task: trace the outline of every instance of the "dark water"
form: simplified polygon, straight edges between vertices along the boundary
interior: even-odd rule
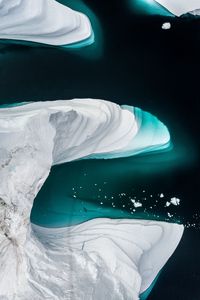
[[[81,161],[67,164],[53,168],[50,176],[35,202],[35,209],[39,207],[44,225],[46,221],[44,213],[51,213],[57,223],[55,211],[66,205],[65,210],[60,211],[63,219],[68,210],[67,205],[71,203],[80,218],[80,209],[86,215],[93,213],[87,211],[87,205],[91,206],[97,198],[94,209],[100,214],[111,207],[116,210],[116,217],[124,216],[152,218],[166,220],[179,220],[189,227],[185,232],[182,240],[174,255],[166,266],[150,296],[149,300],[199,300],[200,266],[199,250],[200,246],[199,162],[199,92],[200,19],[188,17],[176,18],[168,16],[157,16],[139,13],[131,1],[113,0],[107,1],[87,0],[82,8],[87,11],[92,19],[96,40],[95,44],[87,48],[70,50],[2,44],[0,50],[0,100],[2,104],[24,101],[33,101],[55,99],[87,98],[87,97],[111,100],[120,104],[127,104],[140,107],[156,115],[166,124],[170,131],[174,147],[172,152],[146,157],[122,159],[111,161]],[[122,207],[135,197],[144,204],[132,214],[129,207]],[[181,206],[166,208],[163,204],[173,196],[181,198]],[[166,32],[161,29],[162,22],[170,21],[173,27]],[[59,195],[59,202],[55,207],[54,195]],[[79,1],[74,0],[72,5],[80,5]],[[59,189],[66,183],[66,190]],[[158,196],[164,193],[164,199]],[[43,195],[50,195],[48,199]],[[173,217],[168,216],[169,211]],[[66,4],[70,1],[63,0]]]

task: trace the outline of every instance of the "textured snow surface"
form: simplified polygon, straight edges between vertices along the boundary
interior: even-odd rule
[[[158,222],[136,221],[97,219],[66,229],[42,229],[35,226],[40,238],[33,232],[30,223],[30,212],[35,197],[48,175],[52,165],[90,156],[91,154],[104,155],[113,153],[114,157],[123,156],[126,149],[132,149],[132,154],[137,154],[138,140],[135,146],[133,141],[139,133],[141,120],[138,120],[130,109],[107,101],[86,99],[77,99],[62,101],[38,102],[16,107],[0,109],[0,254],[0,293],[1,299],[16,300],[21,299],[25,300],[30,299],[38,300],[47,299],[81,299],[94,300],[107,299],[137,299],[138,293],[144,291],[151,283],[160,269],[175,249],[181,236],[183,230],[182,226]],[[164,136],[160,136],[160,131],[156,133],[151,126],[155,140],[150,139],[152,144],[159,146],[168,142],[170,138],[166,128]],[[146,149],[148,145],[146,142],[141,145]]]
[[[195,14],[193,11],[200,9],[200,0],[154,0],[160,4],[172,13],[177,16],[180,16],[187,13],[191,13]],[[198,14],[198,12],[195,13]]]
[[[66,228],[49,229],[33,225],[36,235],[42,240],[49,252],[53,250],[63,253],[63,249],[73,249],[73,253],[79,254],[76,259],[81,266],[76,278],[77,282],[75,285],[74,295],[71,299],[111,299],[138,299],[139,294],[147,289],[176,248],[181,238],[183,231],[183,226],[169,223],[154,221],[119,219],[113,220],[105,218],[101,218],[88,221],[78,225]],[[81,284],[85,287],[81,290],[79,284],[79,276],[82,276],[83,269],[87,272],[90,278],[96,284],[92,287],[87,286],[86,278]],[[84,298],[85,292],[89,287],[91,294]],[[59,261],[54,261],[54,267],[59,269]],[[63,257],[62,264],[66,263]],[[108,284],[105,281],[108,275]],[[62,268],[63,272],[66,269]],[[62,290],[67,288],[62,287]]]
[[[54,0],[0,0],[0,16],[1,20],[0,25],[0,39],[11,39],[29,41],[53,45],[65,45],[82,41],[90,37],[92,33],[91,25],[89,19],[84,14],[75,11],[65,6]]]

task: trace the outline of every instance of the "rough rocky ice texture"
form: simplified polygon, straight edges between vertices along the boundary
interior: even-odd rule
[[[124,230],[123,243],[112,240],[113,230],[109,229],[114,221],[102,220],[103,224],[94,220],[83,224],[72,229],[72,235],[67,241],[65,231],[57,235],[60,239],[53,240],[45,238],[47,231],[42,238],[38,239],[31,227],[29,219],[31,208],[35,197],[48,175],[52,165],[61,163],[89,156],[94,153],[98,154],[115,153],[114,157],[121,156],[124,150],[131,145],[134,155],[134,145],[133,141],[138,135],[140,131],[139,123],[133,112],[108,101],[86,99],[78,100],[62,101],[38,102],[16,107],[0,109],[0,250],[1,254],[0,261],[0,298],[9,300],[30,299],[40,300],[45,299],[57,300],[65,299],[83,299],[83,293],[87,295],[86,299],[101,299],[113,294],[113,299],[137,299],[139,291],[143,291],[151,283],[152,277],[146,273],[146,265],[152,261],[147,256],[141,255],[143,247],[149,251],[152,246],[165,256],[153,255],[156,260],[153,264],[158,264],[153,273],[155,275],[172,253],[181,237],[182,227],[174,224],[168,224],[164,225],[159,222],[153,228],[149,225],[145,227],[146,221],[140,221],[143,227],[138,228],[134,221],[130,221],[130,225],[137,240],[136,230],[140,230],[143,239],[134,257],[130,259],[130,265],[134,266],[134,260],[140,256],[146,261],[144,270],[140,269],[139,276],[134,270],[130,271],[134,276],[132,286],[136,288],[130,293],[129,276],[126,283],[126,275],[130,267],[127,262],[129,254],[123,254],[135,243],[127,232],[129,225],[124,226],[122,222],[118,220],[120,232]],[[108,264],[103,248],[101,253],[92,255],[98,245],[100,250],[99,239],[96,239],[96,232],[101,232],[105,242],[105,252],[109,255],[109,246],[115,254]],[[84,237],[95,225],[93,242],[75,240],[80,235],[80,230],[85,230]],[[174,237],[173,242],[163,249],[160,243],[164,238],[167,242],[169,235],[165,232],[167,227]],[[123,279],[112,269],[121,260],[125,262],[120,267],[124,273]],[[159,146],[168,142],[170,138],[166,128],[166,136],[155,139]],[[148,279],[140,279],[141,274]],[[148,228],[148,237],[144,228]],[[127,242],[124,238],[127,233]],[[73,251],[69,250],[72,244]]]
[[[70,242],[70,248],[76,251],[84,251],[97,267],[91,270],[91,273],[98,282],[98,277],[101,269],[106,269],[106,273],[108,272],[110,278],[114,278],[121,286],[123,292],[121,296],[114,290],[115,296],[111,299],[138,299],[138,295],[143,292],[149,287],[177,246],[181,238],[183,231],[183,226],[162,222],[142,220],[128,220],[130,219],[114,220],[101,218],[99,219],[94,219],[78,225],[66,228],[45,228],[34,225],[34,229],[37,235],[45,244],[50,249],[65,249]],[[98,289],[93,291],[92,297],[86,299],[102,299],[104,291]],[[112,293],[108,291],[108,295]],[[76,297],[71,299],[77,299]]]
[[[200,16],[200,8],[198,9],[197,9],[193,11],[189,12],[192,14],[196,16]]]
[[[187,13],[198,14],[200,7],[200,0],[154,0],[160,4],[172,13],[177,16],[180,16]],[[194,12],[195,10],[196,12],[196,13]]]
[[[67,7],[54,0],[0,0],[0,39],[9,39],[34,42],[57,46],[60,45],[66,45],[76,43],[88,39],[92,34],[91,24],[88,18],[83,14]]]

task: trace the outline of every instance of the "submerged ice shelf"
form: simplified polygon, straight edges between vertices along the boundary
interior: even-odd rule
[[[86,298],[98,300],[113,295],[113,300],[122,299],[138,299],[139,295],[149,288],[156,276],[177,246],[183,231],[183,227],[176,224],[152,221],[138,220],[113,220],[94,217],[89,221],[69,227],[57,229],[43,228],[33,225],[34,231],[30,224],[30,213],[34,199],[49,174],[51,166],[78,159],[87,158],[109,158],[122,157],[166,149],[170,146],[170,136],[166,126],[155,117],[139,109],[128,106],[120,106],[114,103],[102,100],[86,99],[74,99],[76,100],[38,102],[0,109],[0,176],[1,180],[0,189],[0,246],[2,267],[0,271],[0,295],[6,299],[24,299],[37,297],[37,299],[83,299],[82,291]],[[78,275],[81,284],[76,284]],[[40,263],[38,268],[38,259]]]
[[[4,0],[0,0],[0,15],[1,19],[0,30],[0,39],[32,42],[56,46],[65,46],[80,43],[83,45],[92,43],[93,39],[93,34],[90,22],[87,16],[82,13],[73,10],[65,6],[54,0],[14,0],[10,1]]]

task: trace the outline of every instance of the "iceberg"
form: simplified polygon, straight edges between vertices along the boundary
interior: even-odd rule
[[[1,19],[0,30],[0,39],[12,40],[20,42],[31,42],[55,46],[67,46],[79,43],[82,45],[93,43],[93,33],[90,22],[87,16],[82,13],[75,11],[60,3],[54,0],[13,0],[9,1],[5,0],[0,0],[0,15]]]
[[[0,287],[0,299],[15,300],[24,300],[33,298],[38,300],[49,299],[96,299],[136,299],[151,286],[156,277],[179,243],[183,232],[183,225],[156,221],[120,219],[94,218],[83,223],[61,228],[45,228],[30,223],[30,215],[34,199],[48,176],[52,166],[79,159],[103,158],[108,159],[164,150],[170,148],[170,137],[167,127],[155,117],[150,114],[139,109],[128,106],[120,106],[109,101],[93,99],[73,99],[41,102],[25,103],[21,105],[0,108],[0,247],[1,254]]]
[[[200,9],[200,1],[198,0],[189,0],[191,1],[185,0],[154,0],[176,16],[180,16],[187,13],[198,14],[198,10]]]
[[[191,1],[185,0],[130,0],[131,7],[134,7],[134,9],[140,11],[153,15],[159,15],[167,17],[172,17],[177,16],[179,17],[187,13],[195,15],[200,15],[200,1],[198,0],[189,0]]]
[[[40,240],[47,245],[48,251],[60,249],[61,252],[68,247],[76,253],[84,252],[88,260],[94,264],[90,271],[90,275],[98,285],[91,287],[92,291],[92,297],[86,293],[85,289],[89,288],[86,281],[82,284],[86,287],[82,290],[75,290],[72,299],[93,299],[97,300],[106,299],[124,299],[131,300],[139,299],[139,295],[143,293],[149,288],[160,271],[177,246],[181,238],[183,231],[183,226],[164,222],[143,220],[117,219],[114,220],[110,219],[101,218],[91,220],[75,226],[60,228],[46,228],[33,225],[33,229]],[[87,261],[82,258],[81,264],[83,268],[90,268]],[[113,281],[113,286],[109,283],[106,285],[106,273]],[[76,280],[79,280],[79,274],[78,270]],[[33,265],[34,270],[37,269],[37,265]],[[55,279],[51,277],[52,285]],[[99,282],[99,276],[101,276],[101,282]],[[113,287],[118,286],[118,289]],[[105,273],[103,276],[101,272]]]

